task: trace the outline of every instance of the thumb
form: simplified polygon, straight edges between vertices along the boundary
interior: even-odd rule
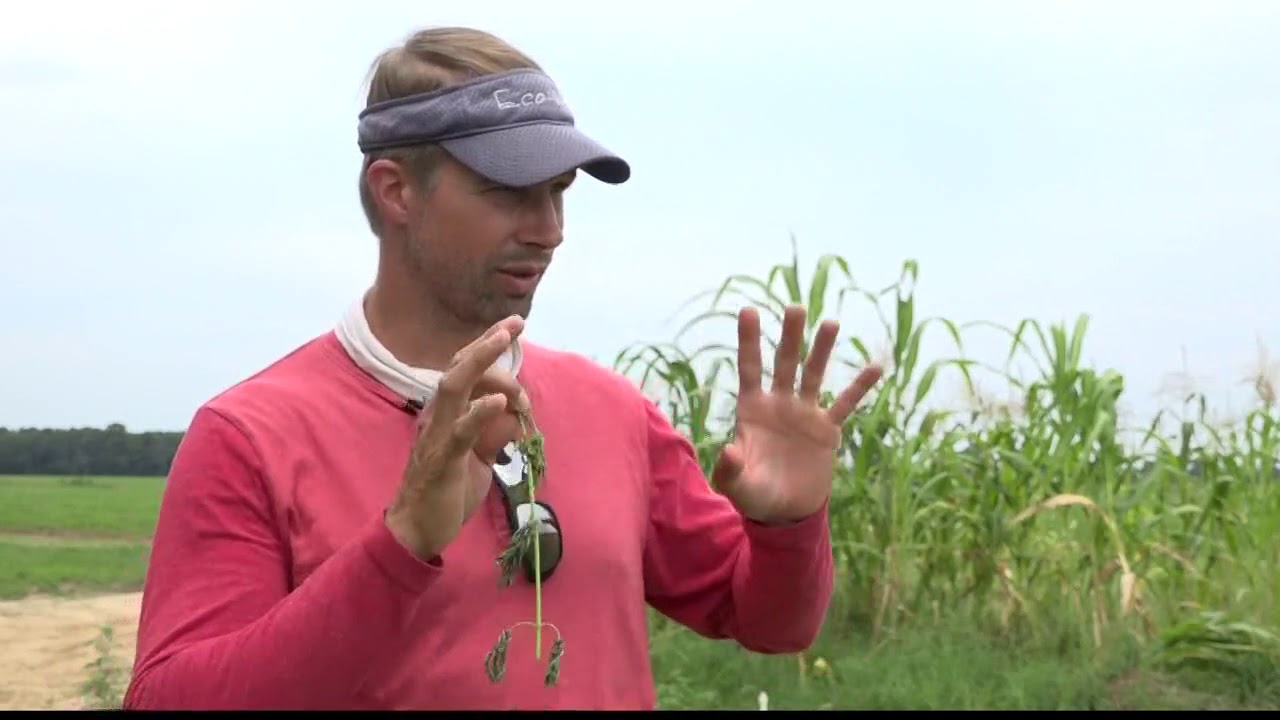
[[[742,474],[744,467],[744,460],[742,452],[737,444],[733,443],[723,447],[713,468],[712,475],[712,485],[719,493],[731,497],[736,493],[736,485]]]

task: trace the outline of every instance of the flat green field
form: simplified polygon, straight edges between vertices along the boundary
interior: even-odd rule
[[[1175,677],[1146,669],[1139,650],[1123,642],[1109,643],[1104,654],[1085,647],[1023,648],[993,640],[960,621],[923,624],[874,639],[842,596],[818,645],[807,655],[763,657],[743,652],[731,644],[706,641],[658,617],[653,618],[653,657],[661,706],[666,709],[757,709],[761,691],[767,694],[769,708],[1004,709],[1205,708],[1274,707],[1273,688],[1241,688],[1190,675]],[[162,490],[162,481],[154,478],[116,478],[0,477],[0,593],[12,599],[34,591],[58,594],[138,590],[145,572],[147,545]],[[123,681],[117,680],[113,692],[116,701]]]
[[[0,476],[0,533],[49,533],[65,536],[81,535],[98,538],[149,538],[152,534],[163,487],[163,478],[107,477],[5,476]]]
[[[164,481],[158,478],[129,478],[25,476],[0,476],[0,599],[21,597],[34,592],[62,594],[140,589],[145,574],[148,552]]]

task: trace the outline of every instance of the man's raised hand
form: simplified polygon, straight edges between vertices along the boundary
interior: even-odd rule
[[[520,430],[515,413],[528,407],[529,399],[510,372],[494,367],[497,360],[524,328],[523,318],[511,316],[494,325],[485,334],[456,353],[440,381],[434,401],[424,411],[424,419],[404,470],[401,486],[386,516],[387,525],[398,540],[424,561],[438,556],[460,531],[463,524],[472,516],[489,490],[492,463],[503,446],[517,438]]]
[[[839,447],[842,426],[883,373],[878,365],[867,366],[836,398],[831,408],[823,409],[818,400],[839,327],[835,321],[824,321],[819,327],[810,352],[802,367],[800,363],[806,308],[792,305],[785,310],[781,339],[776,350],[772,387],[762,388],[761,330],[758,311],[751,307],[740,311],[738,356],[739,388],[735,440],[723,449],[712,474],[712,483],[747,517],[768,524],[783,524],[801,520],[820,509],[830,496],[834,456]]]

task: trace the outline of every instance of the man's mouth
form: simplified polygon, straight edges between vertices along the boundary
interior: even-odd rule
[[[499,267],[497,273],[506,291],[516,295],[527,295],[534,289],[546,269],[546,265],[535,263],[518,263]]]
[[[545,272],[546,266],[535,263],[521,263],[502,266],[498,270],[502,273],[521,278],[535,278],[540,276]]]

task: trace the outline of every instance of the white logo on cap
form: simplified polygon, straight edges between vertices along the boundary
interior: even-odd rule
[[[500,109],[507,109],[540,105],[546,102],[552,102],[558,105],[563,104],[555,93],[538,92],[526,92],[519,94],[518,99],[509,99],[518,92],[508,89],[500,89],[492,93]]]

